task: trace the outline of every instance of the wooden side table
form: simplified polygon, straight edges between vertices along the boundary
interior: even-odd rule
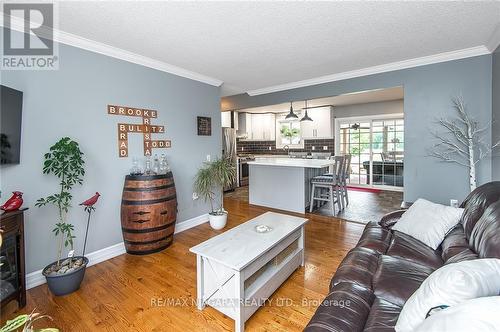
[[[23,208],[15,211],[4,213],[0,216],[0,229],[2,232],[3,242],[0,251],[0,263],[3,263],[0,267],[0,296],[2,309],[8,303],[13,300],[17,300],[20,308],[24,307],[26,304],[25,265],[24,227],[24,212],[28,208]]]

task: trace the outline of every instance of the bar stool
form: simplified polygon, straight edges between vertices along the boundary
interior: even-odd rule
[[[346,154],[345,156],[344,154],[344,160],[342,169],[340,172],[340,176],[337,176],[337,180],[339,184],[339,189],[342,206],[343,210],[349,203],[347,185],[347,179],[349,179],[350,172],[350,168],[351,160],[352,156],[350,154]],[[335,176],[331,173],[327,173],[323,175],[332,177]]]
[[[342,209],[342,202],[340,186],[341,173],[344,167],[344,162],[345,158],[342,156],[335,156],[335,176],[324,175],[316,176],[311,179],[311,191],[310,208],[310,212],[312,212],[314,205],[315,201],[321,202],[322,201],[330,202],[331,205],[332,215],[335,216],[335,204],[337,204],[339,211]],[[316,189],[320,189],[319,196],[316,196]],[[323,189],[327,189],[327,193],[322,193]]]
[[[348,193],[347,186],[347,179],[349,179],[350,173],[350,167],[352,155],[348,154],[344,156],[343,171],[342,169],[340,180],[339,178],[341,197],[342,195],[343,206],[346,207],[349,203]]]

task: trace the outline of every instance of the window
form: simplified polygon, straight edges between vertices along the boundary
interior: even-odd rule
[[[301,130],[300,121],[296,120],[278,120],[276,128],[276,148],[282,148],[287,144],[291,149],[296,148],[304,148],[304,142],[301,136]]]

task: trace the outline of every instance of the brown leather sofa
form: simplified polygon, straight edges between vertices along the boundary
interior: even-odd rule
[[[306,332],[323,331],[393,331],[403,305],[429,274],[445,264],[480,258],[495,257],[500,259],[500,182],[491,182],[478,188],[469,195],[461,205],[465,209],[460,223],[448,233],[438,249],[434,250],[414,238],[390,229],[398,221],[404,210],[394,212],[384,216],[379,223],[373,222],[367,225],[356,247],[349,252],[341,263],[331,281],[329,293],[318,309],[305,329]]]

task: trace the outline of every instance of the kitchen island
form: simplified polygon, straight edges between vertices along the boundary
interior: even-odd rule
[[[330,166],[334,165],[334,160],[320,159],[278,158],[256,158],[256,160],[248,162],[249,168],[249,203],[292,212],[304,213],[309,205],[310,197],[310,181],[312,177],[323,174],[328,172]]]

